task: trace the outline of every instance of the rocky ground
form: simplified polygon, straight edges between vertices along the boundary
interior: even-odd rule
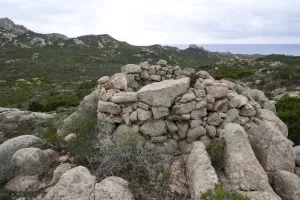
[[[216,184],[222,184],[229,193],[226,199],[233,199],[237,195],[242,195],[244,199],[265,200],[300,200],[300,148],[288,139],[288,128],[276,115],[275,104],[267,98],[263,92],[226,80],[216,80],[208,73],[204,71],[195,72],[195,69],[168,65],[167,61],[161,59],[157,64],[151,65],[146,61],[138,65],[130,64],[121,67],[121,73],[101,77],[95,90],[84,98],[77,110],[65,119],[55,134],[56,137],[61,138],[59,148],[51,142],[32,135],[24,135],[5,140],[0,146],[0,181],[7,195],[11,195],[12,199],[22,199],[69,200],[73,199],[86,200],[181,199],[200,200],[208,190],[213,191]],[[0,116],[5,126],[11,126],[10,119],[15,119],[17,115],[22,120],[45,120],[54,116],[46,114],[22,112],[18,109],[2,109]],[[87,123],[92,123],[93,129],[82,131]],[[85,150],[91,150],[84,155]],[[4,138],[7,132],[3,132]]]

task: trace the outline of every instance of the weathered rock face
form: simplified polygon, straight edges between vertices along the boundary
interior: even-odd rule
[[[128,64],[124,66],[121,68],[121,70],[123,73],[132,74],[137,74],[135,73],[139,74],[141,71],[141,67],[138,65],[132,64]]]
[[[215,170],[212,166],[204,145],[202,142],[198,141],[193,144],[193,148],[191,153],[188,158],[186,165],[187,173],[187,177],[191,199],[194,200],[199,200],[201,195],[201,193],[205,192],[209,189],[213,188],[214,184],[218,183],[218,178]]]
[[[262,119],[260,120],[271,122],[286,138],[288,134],[288,130],[287,125],[282,122],[272,111],[264,109],[260,109],[258,113],[258,118]]]
[[[300,198],[300,178],[296,175],[292,173],[285,171],[277,171],[273,173],[274,189],[278,195],[283,199],[281,200],[299,200]]]
[[[3,29],[12,33],[16,35],[20,35],[30,31],[26,28],[24,26],[15,24],[13,21],[7,18],[0,18],[0,28],[4,28]]]
[[[80,166],[75,168],[74,168],[66,172],[61,176],[59,181],[54,187],[50,189],[46,196],[45,195],[44,200],[51,200],[55,199],[60,200],[72,200],[76,199],[81,200],[94,200],[94,196],[93,192],[95,188],[96,180],[96,178],[90,174],[89,170],[84,167]]]
[[[244,127],[249,137],[250,142],[253,149],[257,158],[261,164],[264,168],[266,172],[270,172],[278,170],[285,170],[293,172],[295,165],[293,148],[291,143],[273,124],[269,122],[265,122],[258,120],[255,122],[257,123],[251,122],[244,124]]]
[[[127,88],[127,80],[125,75],[121,73],[117,74],[116,74],[111,77],[109,81],[108,81],[102,86],[106,89],[113,89],[111,88],[122,90],[126,90]]]
[[[295,157],[292,145],[290,141],[272,124],[274,123],[267,122],[263,122],[258,126],[259,134],[260,134],[256,140],[257,144],[257,151],[260,155],[258,158],[260,162],[266,171],[283,170],[287,171],[294,172],[295,162]]]
[[[0,166],[0,183],[4,182],[13,175],[13,166],[11,162],[11,158],[14,154],[17,151],[24,148],[31,147],[43,147],[44,144],[43,141],[36,137],[31,135],[23,135],[6,141],[0,145],[0,161],[1,159]]]
[[[0,123],[1,131],[3,131],[3,136],[5,140],[6,135],[17,134],[17,135],[24,134],[32,134],[34,135],[38,133],[43,128],[42,124],[45,124],[46,121],[54,118],[54,116],[50,114],[36,112],[24,111],[14,108],[4,108],[0,107]],[[21,129],[19,128],[22,127],[22,133],[16,132],[15,130]],[[25,128],[23,127],[31,127],[29,128]]]
[[[226,147],[225,156],[226,157],[225,164],[225,172],[228,179],[230,185],[237,189],[244,191],[245,193],[254,191],[261,192],[267,192],[273,195],[271,196],[276,196],[270,186],[269,183],[267,174],[256,158],[254,153],[251,148],[250,143],[244,130],[240,125],[231,123],[225,126],[224,133],[223,137],[224,137],[226,143]],[[271,199],[269,195],[269,197],[263,199]]]
[[[5,185],[5,187],[4,188],[9,191],[16,192],[33,192],[37,191],[41,188],[41,184],[38,179],[38,176],[17,176],[13,178]]]
[[[53,176],[51,182],[47,185],[51,186],[56,184],[59,180],[62,174],[63,174],[69,170],[72,169],[72,165],[68,163],[63,163],[61,164],[57,167],[53,173]]]
[[[172,163],[171,168],[171,181],[170,186],[169,186],[172,193],[177,193],[183,195],[188,193],[187,182],[185,174],[185,163],[183,157],[179,157]]]
[[[125,180],[121,178],[117,177],[108,177],[95,185],[95,189],[94,193],[95,197],[95,200],[134,200],[134,196],[133,195],[128,188],[128,182]]]
[[[41,150],[38,148],[25,148],[17,151],[12,157],[11,161],[17,172],[23,175],[33,176],[34,175],[39,175],[46,171],[50,164],[57,159],[58,155],[59,154],[50,149],[46,150]]]
[[[162,81],[158,83],[154,83],[146,86],[142,88],[138,91],[138,96],[140,100],[141,101],[146,103],[152,106],[161,107],[170,107],[176,98],[186,92],[189,86],[190,79],[188,78],[182,78],[184,79],[174,80],[168,80]]]
[[[300,146],[296,146],[298,147],[294,147],[295,157],[295,159],[296,165],[300,167]]]

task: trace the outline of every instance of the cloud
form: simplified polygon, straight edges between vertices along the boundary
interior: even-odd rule
[[[145,44],[153,44],[157,43],[164,44],[217,43],[300,43],[300,14],[298,11],[300,7],[300,0],[253,0],[249,1],[241,0],[155,0],[148,1],[138,0],[76,0],[68,1],[54,0],[50,1],[46,0],[0,0],[0,17],[9,17],[17,23],[23,25],[36,32],[47,33],[57,32],[62,33],[70,37],[74,37],[87,34],[101,34],[108,33],[117,39],[140,45]]]

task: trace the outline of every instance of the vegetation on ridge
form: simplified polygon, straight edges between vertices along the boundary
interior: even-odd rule
[[[294,97],[284,96],[277,101],[276,105],[278,117],[285,123],[287,124],[289,131],[289,133],[288,138],[294,142],[296,146],[300,144],[300,117],[299,119],[300,113],[300,98],[298,97]]]

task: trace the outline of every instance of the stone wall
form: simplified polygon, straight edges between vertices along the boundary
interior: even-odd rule
[[[249,88],[245,88],[235,83],[224,80],[217,81],[204,71],[200,71],[196,73],[198,79],[194,85],[190,85],[190,75],[195,74],[195,70],[190,68],[180,69],[179,66],[168,66],[166,61],[160,60],[157,65],[149,65],[146,61],[139,65],[129,64],[121,68],[122,73],[115,74],[111,77],[106,76],[99,79],[99,85],[97,89],[100,99],[98,103],[98,120],[114,124],[116,128],[111,136],[115,138],[130,131],[139,132],[149,139],[153,142],[165,147],[170,151],[176,155],[189,153],[192,147],[190,144],[195,141],[199,140],[207,144],[211,139],[220,135],[225,125],[232,122],[243,125],[258,119],[258,113],[266,103],[274,110],[274,105],[263,95]]]

